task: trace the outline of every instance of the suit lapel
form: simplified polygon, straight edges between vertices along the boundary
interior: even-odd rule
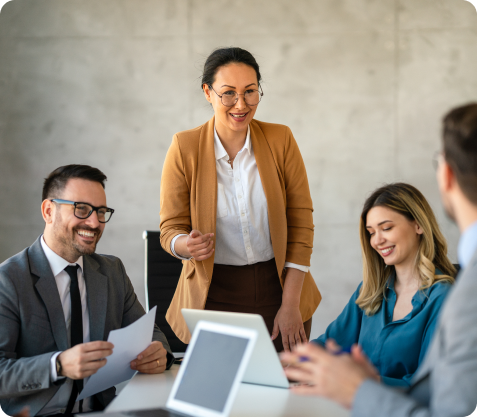
[[[286,246],[287,226],[284,199],[276,162],[267,139],[256,122],[253,119],[250,125],[251,140],[255,158],[266,198],[268,207],[269,226],[272,244],[278,271],[282,271],[285,263],[287,244]]]
[[[215,154],[214,143],[214,135],[215,117],[214,117],[206,123],[200,133],[196,188],[196,192],[197,198],[196,207],[197,229],[203,233],[215,233],[213,238],[215,242],[216,226],[217,192],[217,178]],[[214,265],[214,254],[211,257],[204,261],[198,261],[197,263],[201,264],[210,283]]]
[[[40,240],[42,237],[41,235],[34,244],[29,248],[28,253],[31,273],[39,278],[36,283],[35,286],[46,307],[53,332],[53,336],[59,350],[63,351],[69,348],[67,332],[64,314],[56,282],[47,259],[42,249]]]
[[[83,256],[84,275],[86,286],[89,312],[90,332],[90,340],[92,341],[103,340],[105,327],[107,309],[108,307],[108,282],[107,277],[99,272],[99,264],[90,256]]]

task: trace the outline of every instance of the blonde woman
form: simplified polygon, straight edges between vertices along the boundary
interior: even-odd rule
[[[439,228],[433,212],[425,198],[415,187],[404,183],[394,183],[377,189],[365,202],[360,221],[360,237],[363,259],[363,280],[340,315],[315,342],[325,345],[326,339],[332,339],[345,348],[358,343],[377,369],[384,384],[407,387],[411,378],[423,359],[432,338],[441,306],[453,282],[456,271],[447,256],[447,244]]]

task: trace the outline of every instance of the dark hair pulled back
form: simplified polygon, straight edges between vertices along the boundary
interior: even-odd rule
[[[253,68],[256,73],[258,82],[260,85],[261,77],[258,64],[251,53],[239,47],[229,47],[225,48],[220,48],[213,51],[208,57],[205,63],[202,78],[202,89],[205,83],[207,85],[212,85],[215,80],[215,76],[220,67],[233,63],[239,63],[247,65]]]

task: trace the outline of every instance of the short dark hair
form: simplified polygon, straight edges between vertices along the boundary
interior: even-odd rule
[[[45,177],[42,194],[42,200],[59,197],[59,195],[65,187],[69,179],[83,179],[100,183],[104,189],[105,185],[104,183],[107,179],[106,175],[103,172],[96,168],[86,165],[71,164],[71,165],[62,166],[52,171],[46,179]]]
[[[215,80],[215,76],[220,67],[233,63],[241,63],[252,67],[256,73],[258,82],[260,85],[261,77],[258,63],[250,52],[238,47],[228,47],[224,48],[220,48],[213,51],[206,60],[203,71],[202,80],[202,90],[205,83],[207,85],[212,85]]]
[[[443,148],[445,160],[451,167],[455,174],[458,183],[463,193],[472,203],[477,205],[477,103],[470,103],[454,109],[449,112],[443,119]]]

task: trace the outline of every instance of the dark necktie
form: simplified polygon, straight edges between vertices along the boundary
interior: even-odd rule
[[[65,269],[71,279],[70,286],[71,310],[71,324],[70,328],[71,332],[71,348],[79,344],[83,343],[83,334],[82,311],[81,299],[78,282],[78,277],[77,273],[78,265],[73,266],[69,265]],[[73,386],[72,392],[70,397],[66,411],[66,414],[71,414],[73,408],[77,397],[83,388],[83,379],[79,380],[75,380]],[[82,405],[83,401],[80,401],[79,408],[80,414],[82,411]]]

